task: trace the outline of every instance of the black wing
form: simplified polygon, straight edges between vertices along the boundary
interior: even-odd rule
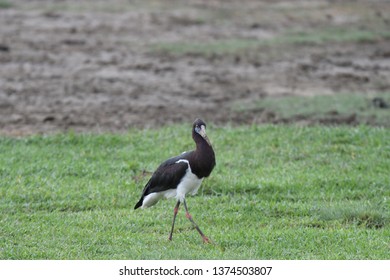
[[[141,198],[136,205],[134,209],[136,209],[142,205],[143,200],[145,196],[151,193],[164,191],[170,189],[175,189],[184,176],[188,168],[187,162],[182,162],[176,163],[181,159],[186,159],[190,153],[188,152],[179,156],[171,158],[161,164],[153,174],[149,181],[145,186],[143,190]]]

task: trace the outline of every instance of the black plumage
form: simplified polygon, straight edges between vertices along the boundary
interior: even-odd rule
[[[143,202],[144,197],[148,195],[148,194],[160,192],[173,188],[178,185],[185,174],[188,168],[188,164],[184,162],[176,163],[179,159],[185,159],[181,156],[176,156],[178,157],[171,158],[161,164],[158,168],[154,173],[144,188],[141,198],[135,206],[134,209],[141,207]]]
[[[171,241],[176,216],[180,203],[183,202],[186,210],[186,216],[193,223],[205,242],[209,241],[207,237],[201,232],[199,228],[194,222],[188,211],[185,199],[185,195],[189,193],[195,194],[199,188],[203,178],[208,177],[212,171],[215,165],[215,153],[205,131],[206,125],[202,120],[198,119],[193,124],[192,133],[192,137],[196,145],[196,149],[192,151],[183,153],[180,155],[169,159],[162,163],[153,174],[145,186],[140,199],[134,208],[136,209],[140,207],[144,208],[152,206],[160,199],[164,197],[168,198],[175,197],[177,201],[174,211],[174,217],[172,225],[172,229],[169,238]]]

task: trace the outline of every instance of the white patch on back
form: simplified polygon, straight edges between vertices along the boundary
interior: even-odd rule
[[[171,189],[164,191],[149,194],[144,197],[142,207],[140,208],[146,208],[151,206],[155,204],[162,198],[172,198],[174,197],[182,202],[187,194],[195,195],[197,192],[203,180],[198,178],[195,174],[193,174],[188,161],[189,160],[181,159],[175,163],[179,163],[183,162],[187,163],[188,167],[184,176],[180,182],[176,189]]]

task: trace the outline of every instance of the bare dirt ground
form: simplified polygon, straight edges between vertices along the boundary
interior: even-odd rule
[[[289,120],[279,118],[278,114],[264,108],[253,110],[236,110],[237,104],[251,104],[266,97],[329,95],[343,93],[361,93],[371,97],[390,92],[390,35],[381,36],[381,31],[390,31],[390,3],[386,0],[338,0],[220,1],[193,0],[189,1],[113,1],[28,0],[0,1],[0,134],[13,136],[64,131],[122,132],[132,127],[144,128],[180,122],[191,122],[196,116],[217,124],[239,124],[296,121],[294,117]],[[331,120],[335,123],[349,123],[348,119],[335,115]]]

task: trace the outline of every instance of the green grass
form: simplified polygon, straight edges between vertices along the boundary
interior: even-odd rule
[[[151,46],[151,50],[154,52],[162,52],[181,55],[186,54],[192,54],[209,55],[216,54],[220,55],[225,54],[232,54],[239,53],[243,51],[253,49],[260,46],[264,44],[264,42],[251,39],[235,38],[236,39],[223,40],[219,40],[208,42],[180,42],[170,43],[162,42]]]
[[[264,109],[274,112],[278,118],[283,118],[290,119],[298,116],[313,119],[341,118],[356,115],[356,121],[360,123],[367,123],[388,126],[390,123],[390,108],[378,108],[373,105],[372,99],[376,97],[380,97],[388,104],[390,104],[390,92],[371,95],[355,93],[343,93],[331,95],[317,95],[308,97],[300,96],[292,96],[276,98],[274,97],[266,97],[250,104],[244,104],[238,103],[233,106],[234,111],[242,111]]]
[[[72,133],[49,136],[35,136],[17,139],[0,137],[0,259],[388,259],[390,246],[390,132],[386,129],[367,127],[306,127],[284,126],[218,127],[209,124],[208,134],[214,145],[217,157],[217,165],[210,178],[206,179],[198,195],[187,199],[188,205],[195,220],[214,243],[205,245],[180,209],[172,242],[167,241],[175,202],[171,200],[161,201],[150,209],[133,211],[133,208],[148,177],[142,175],[142,170],[153,171],[162,160],[181,151],[191,149],[193,145],[188,124],[143,131],[133,130],[123,135],[77,135]]]
[[[29,10],[59,13],[57,12],[66,13],[76,14],[89,13],[110,13],[114,14],[126,12],[131,11],[137,9],[138,5],[133,0],[132,2],[124,0],[119,0],[107,2],[107,1],[96,0],[94,1],[49,1],[43,4],[30,1],[23,2],[16,5],[16,8],[20,10]]]
[[[272,43],[289,44],[320,44],[332,42],[374,42],[378,40],[390,38],[390,33],[384,25],[377,30],[368,30],[355,28],[337,27],[324,28],[319,30],[314,30],[310,32],[292,32],[284,34],[284,35],[274,39]]]
[[[13,5],[10,1],[4,0],[0,0],[0,9],[7,9],[12,7]]]
[[[213,55],[211,54],[223,55],[236,54],[249,51],[254,53],[258,48],[265,47],[273,47],[308,44],[315,44],[319,45],[334,42],[375,42],[379,40],[385,40],[390,38],[390,33],[385,26],[380,25],[374,30],[365,30],[347,27],[336,27],[318,28],[317,30],[305,31],[297,31],[291,30],[268,39],[259,40],[247,38],[242,38],[222,39],[206,42],[162,42],[151,46],[152,52],[162,52],[179,55],[188,54]]]

